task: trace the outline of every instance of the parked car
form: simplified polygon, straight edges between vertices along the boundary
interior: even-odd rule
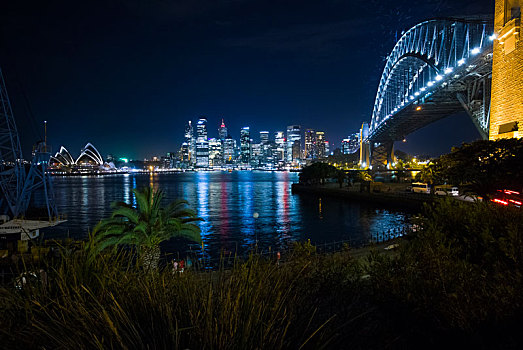
[[[421,193],[430,194],[430,185],[425,183],[412,183],[412,192],[417,193]]]
[[[437,185],[439,186],[435,186],[435,192],[433,192],[437,195],[444,195],[457,196],[459,195],[459,191],[457,186],[447,185]]]

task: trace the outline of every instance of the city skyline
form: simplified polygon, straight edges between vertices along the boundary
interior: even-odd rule
[[[31,6],[14,2],[4,4],[0,15],[4,49],[0,55],[0,63],[4,71],[18,122],[25,155],[30,153],[32,144],[43,135],[43,121],[48,120],[48,140],[56,149],[63,143],[79,149],[87,139],[106,152],[128,153],[130,157],[141,158],[175,147],[183,140],[176,128],[186,120],[205,114],[210,120],[226,118],[235,138],[245,119],[251,126],[262,125],[268,130],[278,130],[277,125],[297,123],[325,131],[336,145],[370,118],[372,106],[384,61],[401,32],[429,16],[472,15],[491,13],[493,1],[432,1],[413,7],[406,0],[387,5],[376,1],[334,2],[288,2],[265,6],[260,0],[242,3],[215,1],[211,6],[204,0],[171,4],[154,2],[144,10],[137,1],[77,5],[69,2],[35,3]],[[447,137],[441,138],[426,129],[414,134],[403,147],[434,154],[448,151],[449,146],[477,138],[473,124],[462,115],[440,122]],[[363,36],[361,24],[380,17],[378,25],[367,26]]]
[[[216,128],[217,136],[209,131],[210,127],[207,118],[202,117],[196,122],[197,127],[195,133],[192,120],[186,122],[183,136],[184,140],[181,144],[177,153],[178,168],[190,169],[203,168],[255,169],[259,168],[270,169],[280,169],[303,166],[305,162],[317,159],[323,159],[329,156],[331,146],[323,130],[306,129],[304,133],[301,125],[296,124],[287,126],[286,129],[273,131],[262,130],[255,134],[251,132],[250,126],[245,126],[240,129],[240,137],[237,139],[231,136],[230,131],[222,117],[220,125]],[[155,158],[163,158],[164,156],[155,156]]]

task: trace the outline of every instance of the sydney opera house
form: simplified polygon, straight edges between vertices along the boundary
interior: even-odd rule
[[[79,156],[75,159],[66,148],[62,146],[58,152],[53,156],[51,156],[49,164],[50,165],[49,170],[53,172],[57,171],[67,173],[83,173],[104,172],[114,170],[114,164],[109,164],[104,162],[103,158],[95,147],[91,143],[87,143],[82,149]]]

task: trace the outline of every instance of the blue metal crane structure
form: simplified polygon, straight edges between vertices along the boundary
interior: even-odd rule
[[[49,222],[56,220],[57,214],[51,182],[46,170],[50,156],[44,141],[39,143],[34,147],[32,161],[29,163],[24,160],[18,133],[3,75],[0,68],[0,195],[0,214],[9,216],[14,219],[20,219],[24,218],[33,194],[37,191],[42,190],[47,212],[47,218]]]
[[[405,136],[437,120],[465,110],[469,115],[483,138],[488,138],[491,78],[492,74],[493,26],[490,20],[442,18],[428,20],[418,24],[405,32],[395,45],[388,57],[382,74],[377,92],[370,122],[362,134],[360,142],[361,162],[363,166],[388,166],[393,160],[393,145],[395,141],[403,140]]]

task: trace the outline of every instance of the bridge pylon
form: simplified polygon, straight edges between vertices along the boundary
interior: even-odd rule
[[[521,40],[521,9],[523,1],[519,0],[495,0],[495,11],[494,36],[492,74],[492,88],[489,139],[494,140],[502,138],[523,138],[523,40]]]
[[[359,166],[362,168],[366,168],[370,166],[371,165],[370,161],[371,157],[370,143],[367,139],[369,134],[369,127],[368,123],[363,123],[361,128],[360,131],[360,157]]]

